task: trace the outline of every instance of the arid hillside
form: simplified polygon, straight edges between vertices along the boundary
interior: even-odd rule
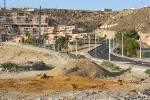
[[[29,61],[35,62],[42,61],[47,64],[54,65],[52,66],[57,66],[62,64],[65,63],[66,59],[67,59],[70,57],[64,54],[61,54],[50,50],[42,49],[44,48],[39,48],[32,46],[28,45],[28,46],[15,43],[4,43],[0,45],[0,63],[13,62],[11,63],[23,64]]]
[[[79,10],[75,10],[59,9],[44,9],[43,8],[42,13],[45,14],[49,15],[48,20],[47,20],[50,26],[57,25],[74,25],[80,28],[83,28],[85,32],[90,32],[102,25],[105,21],[109,19],[111,16],[116,15],[116,12],[112,12],[98,11],[93,11]],[[39,10],[35,10],[35,13],[39,12]]]
[[[134,30],[134,29],[138,32],[140,36],[142,41],[147,47],[150,46],[150,39],[149,41],[150,35],[150,7],[145,7],[140,9],[130,10],[122,11],[117,14],[113,17],[112,17],[106,21],[106,23],[101,26],[100,29],[99,35],[100,33],[102,37],[103,36],[110,34],[109,33],[113,34],[110,36],[114,37],[114,33],[121,31]]]
[[[134,10],[131,10],[123,11],[119,13],[114,17],[108,20],[107,23],[108,24],[114,25],[114,26],[113,25],[110,29],[114,31],[119,31],[131,29],[136,29],[137,31],[141,31],[143,33],[150,33],[150,8],[148,7],[143,8]],[[113,24],[117,24],[115,25]]]

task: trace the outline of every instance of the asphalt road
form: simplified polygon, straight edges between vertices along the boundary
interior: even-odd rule
[[[91,54],[90,55],[96,58],[101,59],[108,60],[109,58],[109,45],[107,44],[103,44],[101,45],[96,48],[95,48],[87,53]],[[139,61],[135,61],[130,59],[118,56],[111,54],[111,61],[116,61],[125,62],[129,64],[141,66],[148,67],[150,67],[150,62]],[[96,50],[96,55],[95,53]]]

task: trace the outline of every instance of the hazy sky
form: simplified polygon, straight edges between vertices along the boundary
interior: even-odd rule
[[[75,9],[81,9],[85,10],[83,9],[90,10],[99,10],[103,8],[111,8],[115,10],[121,10],[119,9],[129,8],[138,7],[138,8],[146,5],[150,5],[150,0],[6,0],[7,2],[7,7],[34,7],[39,8],[41,6],[44,8],[58,8]],[[3,0],[0,0],[0,6],[3,7]]]

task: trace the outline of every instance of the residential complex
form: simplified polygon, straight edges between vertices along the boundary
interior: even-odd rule
[[[34,37],[38,37],[45,34],[47,37],[47,43],[50,44],[54,44],[55,41],[58,37],[63,36],[67,38],[71,41],[73,41],[78,38],[82,39],[84,38],[82,37],[87,38],[87,33],[78,32],[78,28],[75,26],[57,25],[49,26],[49,20],[48,18],[49,16],[40,12],[34,12],[34,10],[29,10],[31,9],[25,10],[24,9],[21,11],[15,10],[7,11],[1,10],[0,15],[0,26],[1,24],[0,31],[0,41],[12,40],[16,42],[20,42],[23,40],[18,40],[22,38],[21,37],[17,35],[20,35],[28,33],[32,36]]]

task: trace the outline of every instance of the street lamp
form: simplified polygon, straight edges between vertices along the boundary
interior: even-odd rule
[[[76,40],[76,58],[78,54],[78,47],[77,38]]]
[[[90,34],[89,34],[88,38],[89,42],[88,40],[89,44],[89,52],[90,50],[91,44],[90,46],[91,41]]]
[[[96,46],[96,42],[97,44],[96,37],[96,32],[95,34],[95,58],[96,56],[96,51],[97,53]]]
[[[111,40],[109,35],[109,63],[111,60]]]
[[[116,43],[116,41],[114,40],[116,40],[115,36],[115,32],[113,32],[113,41],[112,39],[113,43],[112,42],[113,46],[111,47],[114,47]]]
[[[121,35],[122,33],[122,58],[124,55],[124,35],[122,31]]]
[[[140,43],[140,59],[142,59],[142,47],[141,36],[139,37]]]
[[[109,38],[108,36],[109,40],[109,63],[111,60],[111,36],[109,32]],[[109,28],[108,24],[107,27],[108,28]]]
[[[141,35],[141,31],[140,30],[144,27],[144,23],[140,24],[139,24],[137,28],[139,35],[140,48],[140,59],[142,59],[142,44]]]

